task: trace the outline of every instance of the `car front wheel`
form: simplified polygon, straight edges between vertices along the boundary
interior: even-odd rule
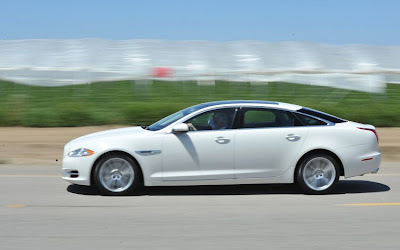
[[[325,194],[330,192],[336,185],[339,179],[340,172],[338,163],[332,156],[325,154],[315,154],[306,157],[301,161],[299,167],[296,172],[296,182],[305,193],[310,194]]]
[[[96,165],[94,173],[94,180],[98,188],[103,195],[125,195],[130,193],[134,191],[137,186],[139,181],[139,177],[140,173],[138,165],[130,158],[124,155],[108,155],[100,160]]]

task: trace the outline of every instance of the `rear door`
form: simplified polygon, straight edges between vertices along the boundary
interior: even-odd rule
[[[234,149],[235,161],[235,174],[236,178],[262,178],[279,176],[286,172],[290,167],[304,142],[307,136],[309,128],[296,119],[291,112],[283,110],[266,108],[241,108],[241,112],[240,124],[236,134],[236,140]]]

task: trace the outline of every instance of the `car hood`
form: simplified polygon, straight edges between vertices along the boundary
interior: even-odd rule
[[[138,126],[136,127],[122,128],[103,131],[90,134],[77,138],[69,142],[68,144],[74,144],[83,142],[88,141],[97,141],[101,139],[112,137],[119,138],[129,136],[137,136],[151,133],[153,132],[142,128]]]

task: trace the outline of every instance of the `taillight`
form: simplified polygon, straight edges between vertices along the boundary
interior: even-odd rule
[[[377,139],[378,142],[379,140],[379,138],[377,133],[375,129],[366,128],[356,127],[359,129],[370,131],[374,133]]]

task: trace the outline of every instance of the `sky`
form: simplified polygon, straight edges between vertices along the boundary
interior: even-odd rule
[[[62,39],[95,38],[114,40],[139,39],[186,40],[230,41],[245,40],[254,40],[274,42],[289,41],[302,41],[329,44],[355,44],[400,45],[400,1],[396,0],[282,0],[268,1],[244,0],[240,1],[232,0],[138,0],[0,0],[0,40],[35,39]]]

